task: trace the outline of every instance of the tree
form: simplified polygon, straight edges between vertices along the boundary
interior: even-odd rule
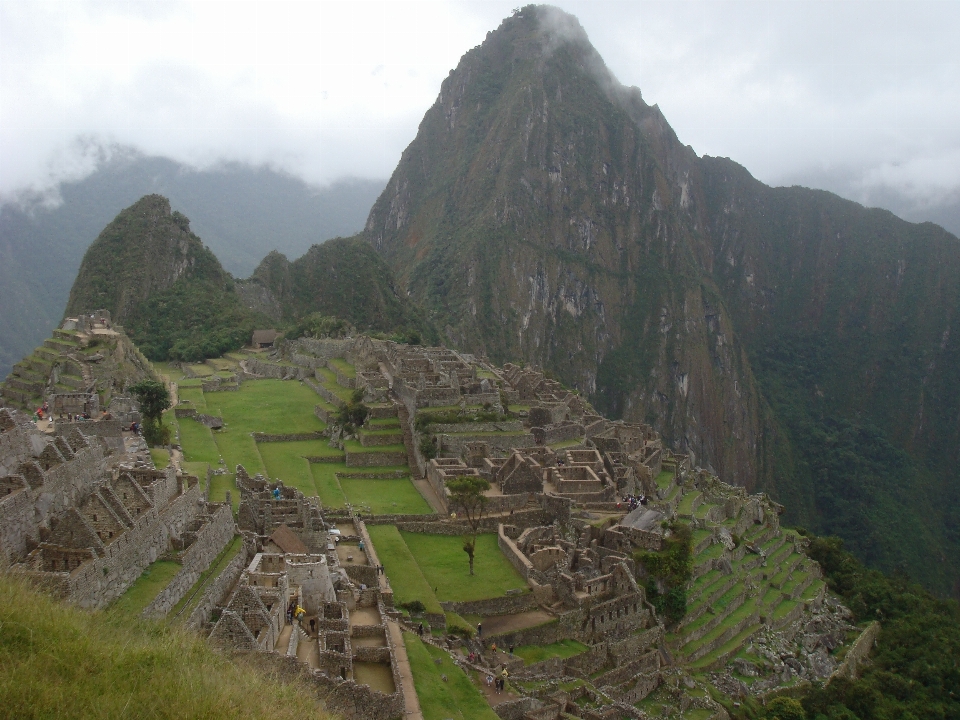
[[[484,493],[489,489],[489,482],[484,479],[474,476],[466,476],[452,479],[446,482],[446,486],[450,492],[452,509],[463,514],[472,532],[465,536],[463,548],[468,555],[469,561],[470,575],[474,575],[474,566],[476,539],[480,525],[487,502],[487,498]]]
[[[150,445],[166,444],[169,438],[169,431],[164,432],[162,424],[162,413],[171,406],[169,392],[163,383],[153,380],[143,380],[127,388],[137,400],[143,420],[144,437]]]

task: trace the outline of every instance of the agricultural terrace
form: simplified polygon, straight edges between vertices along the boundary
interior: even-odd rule
[[[176,418],[173,412],[166,413],[164,421],[176,431],[182,449],[185,470],[200,477],[206,477],[207,468],[227,470],[227,474],[213,476],[211,483],[211,501],[224,501],[229,490],[235,511],[240,503],[235,484],[235,467],[241,464],[251,474],[260,473],[296,488],[306,495],[318,497],[324,506],[332,508],[350,507],[365,514],[431,514],[432,509],[410,480],[408,465],[348,467],[346,454],[379,451],[405,452],[402,443],[367,448],[357,441],[346,441],[345,451],[330,446],[327,438],[318,436],[327,426],[313,412],[317,405],[328,405],[305,383],[273,379],[246,381],[235,391],[203,392],[200,378],[217,374],[227,377],[237,358],[226,357],[189,368],[198,378],[185,379],[181,370],[163,364],[158,368],[167,379],[178,383],[178,407],[195,408],[198,412],[222,417],[225,427],[214,431],[192,418]],[[365,433],[400,433],[396,418],[373,421]],[[324,384],[339,396],[349,398],[353,391],[336,383],[336,373],[325,371]],[[274,436],[318,434],[315,438],[268,442],[255,440],[254,433]],[[355,378],[355,370],[342,360],[337,367],[344,377]],[[157,462],[165,459],[157,454]]]

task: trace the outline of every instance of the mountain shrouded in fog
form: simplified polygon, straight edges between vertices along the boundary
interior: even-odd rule
[[[960,242],[935,224],[912,224],[819,190],[767,187],[730,159],[699,157],[679,140],[657,107],[646,104],[639,89],[622,87],[607,70],[575,18],[553,8],[529,6],[509,18],[451,72],[368,219],[364,235],[393,267],[403,288],[430,313],[449,344],[503,361],[521,359],[542,365],[590,396],[603,412],[655,425],[671,443],[730,482],[768,490],[788,506],[789,521],[843,536],[860,556],[885,568],[901,567],[944,591],[960,578],[960,478]]]

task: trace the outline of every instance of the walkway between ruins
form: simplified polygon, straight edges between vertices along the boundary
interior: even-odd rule
[[[414,683],[412,671],[406,651],[401,629],[395,620],[387,619],[386,623],[394,649],[398,671],[400,675],[405,705],[404,716],[409,720],[423,720],[423,715],[420,706]]]

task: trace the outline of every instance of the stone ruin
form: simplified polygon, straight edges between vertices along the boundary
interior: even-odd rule
[[[114,455],[102,438],[81,432],[86,427],[73,427],[59,435],[45,435],[16,411],[0,410],[0,563],[71,603],[87,608],[103,608],[123,593],[161,555],[181,561],[185,576],[200,575],[234,535],[235,527],[229,506],[207,503],[198,478],[179,474],[174,467],[162,471],[128,456]]]
[[[209,631],[211,643],[236,650],[267,653],[302,663],[301,671],[320,691],[329,710],[343,713],[360,704],[365,708],[364,716],[377,720],[401,718],[405,708],[398,658],[399,631],[390,629],[389,620],[399,614],[392,608],[392,593],[381,572],[366,527],[360,519],[341,520],[335,527],[324,519],[314,499],[304,497],[298,490],[269,482],[261,476],[250,477],[242,466],[237,467],[237,482],[241,495],[239,526],[255,551],[252,561],[241,572],[234,588],[225,598]],[[300,607],[306,612],[302,619],[290,618],[290,609]]]

